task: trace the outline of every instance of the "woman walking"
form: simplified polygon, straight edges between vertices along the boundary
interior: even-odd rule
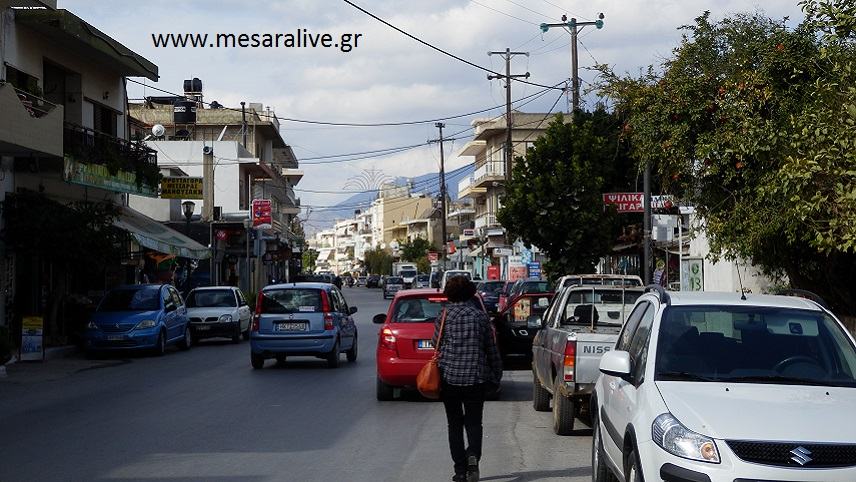
[[[475,298],[476,286],[465,277],[453,277],[446,284],[444,292],[448,300],[444,315],[435,322],[434,342],[439,344],[439,368],[441,376],[441,396],[447,416],[449,445],[455,474],[451,480],[461,482],[477,482],[479,478],[479,462],[482,452],[482,417],[486,391],[497,389],[502,376],[502,366],[494,332],[488,316],[481,308],[481,304]],[[468,444],[465,448],[464,430]]]

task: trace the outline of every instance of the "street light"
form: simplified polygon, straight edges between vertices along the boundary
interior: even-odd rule
[[[189,238],[190,234],[190,225],[191,219],[195,209],[195,202],[188,200],[183,202],[182,203],[183,213],[186,220],[186,234]]]

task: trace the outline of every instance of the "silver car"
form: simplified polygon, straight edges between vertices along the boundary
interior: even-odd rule
[[[220,286],[216,287],[202,287],[193,289],[187,296],[186,305],[192,336],[196,341],[203,338],[220,337],[231,338],[233,342],[238,342],[242,335],[245,340],[249,339],[251,312],[242,292],[237,287]]]
[[[395,293],[400,290],[404,289],[404,281],[402,277],[396,276],[390,276],[385,279],[383,286],[383,291],[384,299],[394,297]]]

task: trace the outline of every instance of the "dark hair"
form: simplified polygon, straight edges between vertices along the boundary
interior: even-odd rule
[[[448,299],[449,302],[456,303],[468,301],[470,299],[476,294],[476,287],[469,279],[463,276],[453,276],[445,283],[444,293]]]

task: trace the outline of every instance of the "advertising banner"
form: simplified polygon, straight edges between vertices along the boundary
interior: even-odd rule
[[[607,193],[603,194],[603,201],[605,205],[614,205],[618,213],[644,212],[644,193],[637,192],[635,193]]]
[[[488,280],[499,280],[500,278],[500,267],[496,265],[491,265],[487,267],[487,276]]]
[[[269,199],[254,199],[252,202],[252,211],[253,227],[263,229],[270,229],[272,226],[272,201]]]
[[[34,316],[24,317],[22,321],[22,336],[20,352],[20,360],[25,361],[40,361],[44,359],[44,350],[43,341],[44,325],[42,317]]]
[[[161,192],[160,197],[164,199],[203,199],[203,177],[164,177],[161,181]]]
[[[541,278],[541,262],[530,262],[528,265],[529,277],[532,278]]]

